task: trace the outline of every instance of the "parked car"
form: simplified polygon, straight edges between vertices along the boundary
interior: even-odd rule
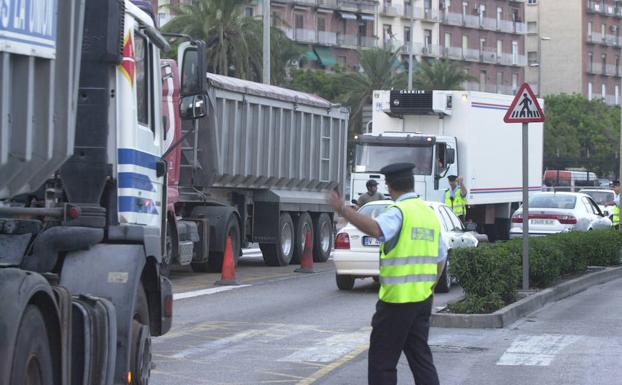
[[[529,200],[529,211],[528,215],[530,236],[540,236],[562,232],[577,231],[587,231],[612,227],[612,221],[603,214],[598,206],[589,195],[582,193],[560,192],[542,192],[533,195]],[[512,223],[510,231],[510,238],[522,238],[522,225],[524,218],[522,206],[512,215]]]
[[[366,235],[349,223],[339,231],[335,239],[335,249],[333,253],[333,258],[336,269],[336,279],[337,287],[342,290],[351,290],[357,278],[373,277],[376,281],[379,275],[379,241],[375,238]],[[437,202],[427,202],[441,223],[441,231],[443,239],[447,246],[449,253],[453,248],[468,247],[476,247],[479,242],[474,232],[466,231],[462,223],[445,204]],[[390,200],[370,202],[360,208],[359,213],[375,218],[383,212],[389,204],[394,202]],[[437,292],[449,292],[451,285],[451,276],[446,272],[450,261],[448,256],[446,267],[436,289]]]
[[[615,205],[614,201],[615,197],[615,192],[610,189],[593,189],[582,189],[578,192],[589,195],[599,207],[605,216],[609,216],[612,215],[612,210]]]

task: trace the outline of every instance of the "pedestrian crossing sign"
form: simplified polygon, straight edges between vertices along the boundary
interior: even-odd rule
[[[544,121],[544,114],[540,106],[536,97],[530,87],[527,83],[523,83],[517,92],[515,97],[507,111],[504,117],[504,122],[509,123],[519,123],[542,122]]]

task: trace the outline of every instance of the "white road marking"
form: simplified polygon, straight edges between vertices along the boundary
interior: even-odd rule
[[[230,336],[213,341],[210,341],[201,345],[188,349],[183,350],[173,355],[172,358],[181,359],[186,358],[190,356],[199,354],[204,355],[207,351],[214,350],[221,350],[236,343],[258,335],[262,332],[258,330],[252,329],[251,330],[240,332]]]
[[[252,285],[244,284],[246,285],[228,286],[216,287],[207,289],[203,289],[186,292],[178,293],[173,295],[173,300],[178,300],[197,297],[201,296],[214,294],[218,293],[237,289],[250,286]]]
[[[320,341],[315,345],[295,352],[278,360],[280,362],[291,362],[298,363],[311,362],[328,363],[336,360],[360,347],[360,346],[369,342],[369,331],[351,333],[335,335]]]
[[[530,336],[524,335],[518,336],[500,358],[496,365],[517,366],[549,366],[558,353],[567,346],[579,340],[581,336],[569,335],[547,335]]]

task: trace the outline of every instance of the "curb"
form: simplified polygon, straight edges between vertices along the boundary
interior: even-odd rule
[[[557,301],[583,291],[592,286],[604,283],[613,279],[622,277],[622,265],[621,267],[607,268],[602,270],[587,274],[581,277],[564,282],[556,286],[545,289],[511,304],[490,314],[463,314],[433,313],[430,319],[430,326],[444,328],[502,328],[514,322],[520,318],[537,310],[549,303]]]

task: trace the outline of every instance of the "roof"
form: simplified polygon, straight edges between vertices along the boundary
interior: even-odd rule
[[[207,73],[208,82],[211,86],[223,89],[262,97],[266,97],[279,100],[313,106],[327,108],[338,107],[338,105],[334,104],[329,101],[318,96],[306,93],[271,85],[215,74],[211,73]]]

